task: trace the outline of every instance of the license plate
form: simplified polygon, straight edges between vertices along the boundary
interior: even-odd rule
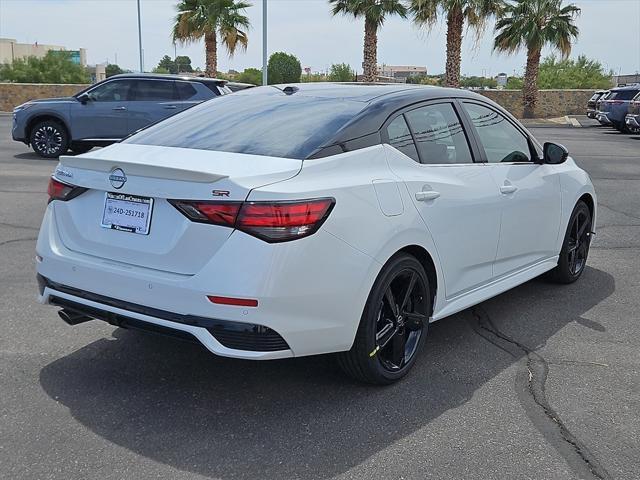
[[[107,192],[101,224],[101,227],[138,234],[145,235],[149,234],[151,216],[153,204],[153,198],[141,197],[125,194]]]

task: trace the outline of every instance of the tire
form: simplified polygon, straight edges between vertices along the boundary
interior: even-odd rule
[[[591,213],[585,202],[579,201],[576,205],[571,215],[559,257],[558,264],[549,274],[549,278],[556,283],[569,284],[574,282],[579,279],[583,272],[586,265],[591,240],[592,222]],[[576,246],[576,238],[579,239]]]
[[[373,286],[364,309],[352,348],[348,351],[339,353],[337,357],[339,365],[346,374],[359,381],[372,384],[387,385],[397,381],[407,374],[415,362],[425,342],[432,303],[427,275],[422,265],[415,257],[403,253],[392,257],[383,268]]]
[[[71,144],[70,148],[73,153],[77,155],[85,153],[91,150],[94,146],[89,144],[79,143],[77,144]]]
[[[30,135],[30,142],[31,146],[35,152],[42,157],[47,158],[56,158],[63,154],[68,150],[69,142],[69,136],[65,127],[59,122],[52,120],[47,120],[37,123],[32,129]]]

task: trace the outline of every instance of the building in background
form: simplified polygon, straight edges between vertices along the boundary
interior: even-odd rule
[[[613,84],[617,86],[620,85],[625,85],[629,84],[640,83],[640,72],[635,74],[623,75],[613,76]]]
[[[506,87],[508,80],[508,75],[505,73],[499,73],[495,78],[498,87],[502,87],[502,88]]]
[[[43,58],[49,51],[63,51],[70,52],[72,61],[78,65],[87,66],[86,49],[82,48],[75,50],[70,50],[63,46],[42,44],[37,43],[31,44],[19,43],[14,39],[4,38],[0,38],[0,64],[12,64],[15,59],[21,59],[32,56],[39,58]]]
[[[86,67],[86,69],[89,74],[91,78],[91,83],[96,83],[106,79],[106,69],[107,63],[103,64],[98,64]]]
[[[392,78],[396,80],[402,80],[406,81],[406,78],[423,75],[427,75],[427,67],[415,66],[406,65],[402,66],[386,65],[384,64],[378,67],[378,76],[383,77]]]

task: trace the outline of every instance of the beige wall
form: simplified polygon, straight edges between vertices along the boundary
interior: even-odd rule
[[[32,99],[58,97],[70,96],[87,87],[89,85],[47,84],[30,84],[8,83],[0,83],[0,111],[8,112],[12,111],[14,107]]]
[[[0,38],[0,64],[12,64],[14,59],[18,59],[33,56],[40,58],[44,57],[49,50],[64,51],[68,49],[64,47],[56,45],[38,44],[39,45],[33,44],[17,43],[15,39],[4,38]],[[86,49],[80,47],[80,64],[86,67]]]
[[[593,94],[595,90],[541,90],[539,93],[538,102],[534,117],[539,118],[553,118],[562,116],[579,114],[584,115],[586,112],[586,106],[589,99]],[[502,106],[518,118],[522,118],[523,114],[522,97],[522,92],[518,90],[484,90],[476,92],[489,98]]]

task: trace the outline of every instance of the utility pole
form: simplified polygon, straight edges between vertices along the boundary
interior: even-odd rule
[[[139,54],[140,72],[143,73],[144,71],[143,54],[142,45],[141,22],[140,0],[137,0],[137,10],[138,30],[139,50]]]
[[[263,85],[267,85],[268,83],[267,60],[268,62],[267,55],[267,51],[268,53],[267,46],[267,0],[263,0],[263,56],[262,77]]]

